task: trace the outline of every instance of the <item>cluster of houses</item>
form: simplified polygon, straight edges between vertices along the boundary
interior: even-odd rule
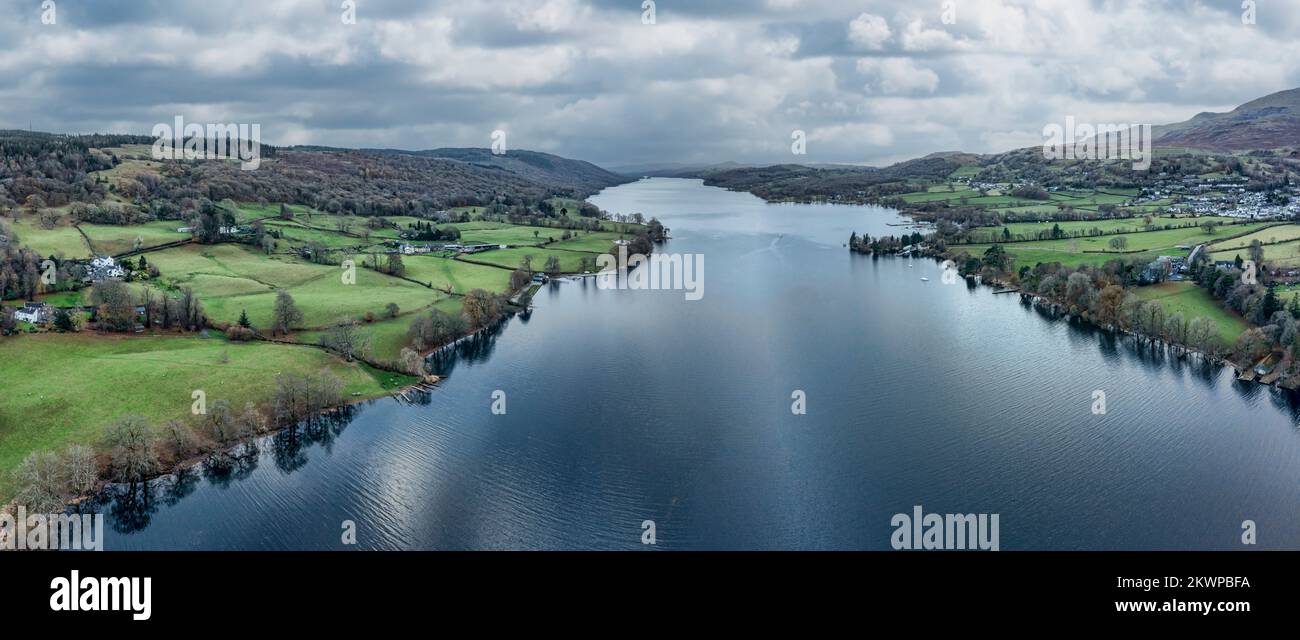
[[[83,281],[88,282],[100,282],[109,279],[119,279],[125,277],[125,270],[117,264],[114,258],[109,256],[98,256],[91,259],[90,263],[87,268]]]
[[[1136,203],[1171,199],[1175,202],[1166,207],[1166,212],[1177,214],[1214,215],[1253,220],[1270,220],[1300,217],[1300,188],[1292,187],[1288,204],[1275,204],[1271,193],[1247,191],[1244,179],[1201,179],[1190,175],[1181,180],[1171,179],[1161,186],[1145,188]]]
[[[249,233],[254,229],[248,226],[221,226],[218,231],[220,235],[229,235],[231,236]],[[188,226],[176,228],[178,233],[194,233],[194,227]]]
[[[85,274],[82,279],[85,283],[95,283],[111,279],[119,279],[125,277],[125,269],[117,263],[113,257],[107,256],[95,256],[85,267]],[[45,302],[26,302],[23,306],[14,310],[13,316],[16,321],[36,325],[45,325],[54,321],[56,308]],[[95,311],[94,307],[83,307],[82,309],[93,314]],[[142,313],[144,308],[139,308],[138,312]]]
[[[1296,197],[1292,197],[1289,203],[1284,205],[1271,204],[1267,194],[1260,192],[1246,193],[1240,197],[1234,210],[1223,214],[1234,217],[1253,219],[1275,219],[1300,217],[1300,193]]]
[[[1000,192],[1004,192],[1021,186],[1027,183],[1022,182],[1010,183],[995,183],[975,181],[968,177],[960,177],[955,180],[957,183],[965,185],[973,190],[987,192],[995,191]],[[1054,187],[1048,191],[1055,191]]]
[[[16,321],[36,325],[48,325],[54,322],[56,313],[60,309],[73,313],[82,312],[89,314],[90,321],[94,322],[98,313],[98,308],[93,305],[89,305],[77,307],[57,307],[45,302],[26,302],[23,306],[14,310],[13,316]],[[144,330],[143,320],[146,310],[143,305],[136,305],[134,310],[137,317],[136,332]]]
[[[448,251],[466,254],[472,254],[497,249],[507,249],[510,245],[500,244],[446,244],[416,245],[403,243],[398,245],[399,252],[405,255],[412,255]]]
[[[1180,281],[1185,279],[1185,275],[1188,269],[1188,263],[1187,258],[1176,256],[1160,256],[1155,260],[1149,263],[1144,267],[1139,277],[1143,284],[1154,284],[1167,281]]]

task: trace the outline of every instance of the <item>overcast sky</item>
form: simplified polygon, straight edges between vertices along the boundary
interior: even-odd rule
[[[355,24],[344,24],[344,0],[53,0],[55,24],[43,24],[42,0],[0,0],[0,127],[65,132],[150,132],[154,124],[171,121],[260,123],[265,143],[420,149],[448,146],[489,147],[492,130],[506,130],[508,147],[541,150],[612,166],[649,163],[776,162],[883,164],[945,150],[992,152],[1042,143],[1042,127],[1070,116],[1089,123],[1167,123],[1300,85],[1300,0],[1257,0],[1256,25],[1243,24],[1242,0],[951,0],[956,20],[947,25],[943,0],[657,0],[654,24],[643,24],[642,0],[355,0]],[[807,134],[807,155],[791,155],[791,134],[798,129]]]

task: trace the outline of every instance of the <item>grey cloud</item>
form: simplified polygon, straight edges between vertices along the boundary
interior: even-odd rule
[[[59,25],[40,25],[38,0],[0,0],[0,11],[13,19],[0,24],[0,126],[74,132],[121,130],[143,133],[182,110],[261,124],[267,141],[369,147],[486,146],[489,132],[504,124],[513,144],[613,165],[680,162],[887,162],[942,150],[999,151],[1008,139],[1032,135],[1067,114],[1113,121],[1175,120],[1300,85],[1300,18],[1261,0],[1258,26],[1240,25],[1238,3],[1180,0],[1070,3],[1023,0],[959,0],[959,23],[941,25],[936,2],[845,3],[828,0],[658,0],[656,26],[642,25],[638,0],[357,1],[358,25],[341,25],[339,0],[59,0]],[[887,19],[893,36],[880,51],[860,51],[847,39],[848,23],[865,11]],[[894,81],[892,93],[857,65],[862,58],[903,60],[937,84]],[[909,23],[948,33],[944,47],[909,51],[902,40]],[[823,131],[798,159],[788,154],[791,130]],[[1005,16],[1022,14],[1028,22],[1017,30]],[[1090,33],[1070,32],[1071,24],[1087,24]]]

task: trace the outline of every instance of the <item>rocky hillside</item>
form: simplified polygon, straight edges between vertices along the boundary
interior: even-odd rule
[[[1292,89],[1273,94],[1247,103],[1227,113],[1202,113],[1185,122],[1154,127],[1153,133],[1157,146],[1190,148],[1222,152],[1232,152],[1300,146],[1300,89]]]

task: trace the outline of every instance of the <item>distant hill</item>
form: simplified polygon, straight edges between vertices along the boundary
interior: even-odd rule
[[[1053,167],[1043,157],[1041,145],[994,154],[976,154],[954,151],[940,152],[882,168],[827,165],[785,165],[682,171],[680,176],[704,178],[706,184],[750,192],[768,200],[886,201],[912,189],[906,182],[917,179],[944,180],[963,168],[972,179],[993,183],[1030,181],[1042,185],[1075,188],[1102,186],[1133,188],[1143,179],[1117,163],[1100,171],[1085,163],[1067,163]],[[1300,149],[1300,89],[1291,89],[1251,101],[1228,113],[1203,113],[1183,123],[1157,126],[1151,131],[1157,148],[1195,150],[1190,154],[1207,156],[1182,166],[1177,158],[1157,158],[1153,173],[1175,173],[1203,165],[1201,173],[1233,172],[1261,185],[1295,176]],[[1212,154],[1228,154],[1254,151],[1251,161],[1216,158]]]
[[[1293,89],[1269,95],[1242,105],[1228,113],[1202,113],[1185,122],[1153,127],[1153,138],[1158,147],[1190,148],[1221,152],[1232,152],[1273,149],[1300,145],[1300,89]]]
[[[704,172],[746,168],[754,166],[731,161],[713,164],[666,163],[622,165],[610,167],[612,171],[629,177],[690,177]]]
[[[379,152],[415,155],[425,157],[447,159],[494,171],[501,171],[534,183],[558,187],[575,194],[591,195],[607,187],[629,182],[628,177],[608,171],[589,162],[570,159],[546,153],[526,150],[511,150],[504,154],[498,155],[485,148],[440,148],[413,152],[385,150]]]
[[[500,199],[508,203],[537,202],[557,195],[582,200],[604,188],[632,181],[590,163],[533,151],[513,150],[499,157],[487,149],[438,149],[422,151],[348,149],[317,146],[276,147],[263,143],[261,169],[246,172],[233,162],[167,162],[165,167],[147,166],[152,137],[114,134],[67,135],[4,129],[0,133],[0,210],[9,210],[37,195],[47,206],[58,207],[74,202],[98,203],[110,197],[120,203],[130,202],[136,209],[164,211],[161,215],[176,216],[178,209],[191,209],[200,198],[297,203],[329,211],[371,215],[418,214],[455,206],[484,204]],[[109,169],[122,162],[131,163],[115,194],[109,194],[107,184],[90,179],[89,173]]]
[[[919,178],[943,179],[950,175],[960,167],[961,163],[947,157],[927,157],[899,163],[885,168],[844,166],[823,168],[792,164],[699,172],[691,177],[703,178],[706,184],[734,190],[748,191],[766,200],[804,200],[814,198],[842,197],[848,198],[880,197],[898,193],[906,179]]]
[[[609,171],[589,162],[571,159],[547,153],[525,150],[511,150],[499,156],[486,148],[441,148],[425,150],[410,150],[387,148],[369,148],[355,149],[314,145],[300,145],[284,149],[293,152],[324,152],[358,154],[393,158],[402,156],[451,161],[461,171],[467,171],[489,179],[495,174],[512,182],[521,182],[582,198],[606,188],[631,181],[630,177]]]

